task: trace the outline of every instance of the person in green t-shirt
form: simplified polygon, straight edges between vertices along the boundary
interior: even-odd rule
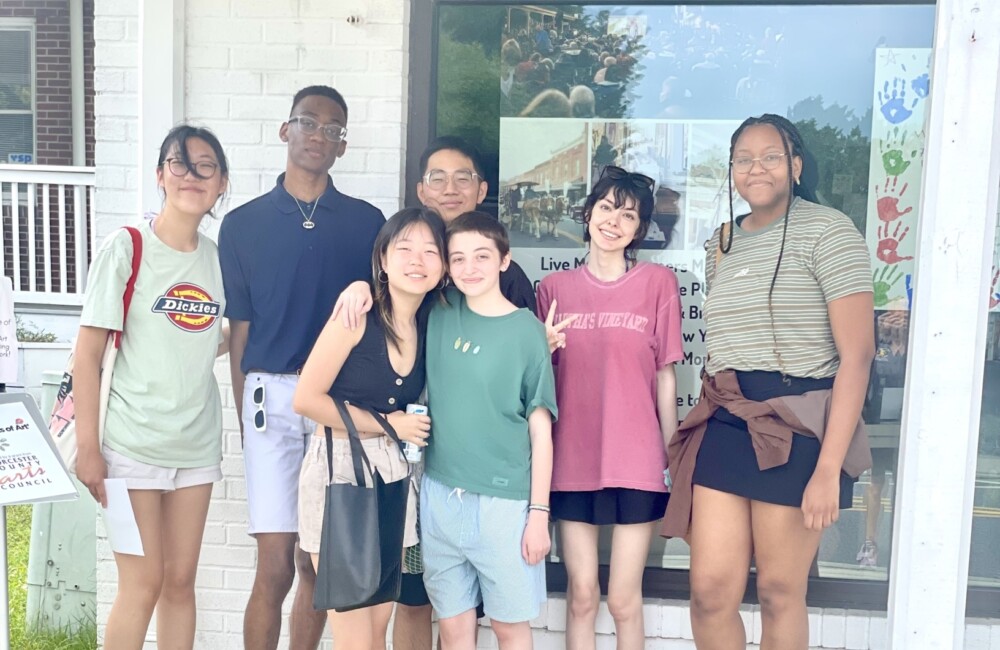
[[[222,321],[225,303],[217,246],[198,230],[206,214],[210,214],[228,186],[228,164],[219,140],[207,129],[181,125],[171,130],[161,145],[156,171],[157,183],[164,195],[163,207],[151,222],[138,226],[135,241],[123,228],[110,235],[96,253],[89,275],[74,356],[74,384],[78,446],[77,477],[102,506],[107,507],[106,478],[125,481],[145,555],[115,554],[119,581],[103,638],[106,648],[141,648],[155,608],[159,647],[192,648],[195,640],[196,608],[194,583],[213,483],[222,479],[221,462],[222,405],[214,373],[215,358],[228,349]],[[110,332],[124,332],[112,376],[103,431],[99,431],[99,400],[101,361]],[[123,298],[136,256],[138,264],[131,304],[126,316]]]
[[[476,608],[481,599],[501,647],[532,647],[529,621],[537,616],[546,595],[543,557],[549,552],[548,509],[552,462],[551,426],[557,416],[553,373],[544,325],[527,309],[518,309],[500,293],[500,274],[511,262],[506,230],[490,215],[474,211],[456,218],[448,227],[449,270],[455,286],[446,293],[448,304],[436,306],[429,317],[427,340],[427,386],[432,428],[420,494],[420,517],[425,586],[438,616],[443,648],[475,646]]]

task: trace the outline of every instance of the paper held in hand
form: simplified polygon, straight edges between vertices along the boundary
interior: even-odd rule
[[[24,503],[34,503],[72,500],[78,498],[76,489],[50,437],[45,421],[30,395],[22,393],[0,394],[0,506]]]
[[[107,497],[107,508],[102,510],[107,536],[112,549],[115,553],[143,556],[144,552],[139,531],[124,479],[105,479],[105,489]]]

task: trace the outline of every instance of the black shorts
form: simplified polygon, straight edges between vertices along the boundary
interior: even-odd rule
[[[404,573],[402,575],[400,595],[395,602],[404,605],[414,607],[427,606],[431,604],[423,581],[423,574],[414,574]],[[482,619],[485,615],[482,602],[476,607],[476,613],[477,619]]]
[[[407,606],[416,607],[430,605],[430,601],[423,582],[423,574],[418,574],[402,573],[400,596],[396,600],[396,602]]]
[[[551,517],[556,520],[580,522],[595,525],[632,524],[647,523],[661,519],[664,515],[669,497],[668,493],[653,492],[633,489],[612,487],[594,491],[570,491],[551,492],[550,497]]]
[[[720,408],[709,421],[697,456],[692,483],[757,501],[800,508],[804,491],[816,468],[821,446],[820,440],[811,436],[793,434],[790,453],[786,464],[760,471],[750,435],[745,421]],[[743,396],[755,401],[762,401],[780,395],[793,395],[832,386],[832,378],[827,380],[787,378],[790,383],[786,383],[779,373],[761,372],[737,372]],[[841,510],[852,507],[854,479],[841,471],[839,502]]]

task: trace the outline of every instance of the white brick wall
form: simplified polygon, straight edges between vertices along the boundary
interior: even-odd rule
[[[185,120],[213,128],[225,146],[231,167],[231,194],[226,207],[234,207],[270,189],[285,165],[285,148],[278,138],[278,126],[289,113],[294,92],[307,85],[324,84],[340,89],[349,105],[348,150],[332,171],[340,190],[371,202],[389,216],[402,205],[407,55],[407,0],[321,2],[314,0],[199,0],[185,4]],[[154,170],[136,170],[138,130],[139,3],[134,0],[97,0],[95,9],[96,65],[96,133],[98,237],[102,238],[116,228],[137,219],[138,174],[154,174]],[[217,366],[224,402],[224,480],[214,489],[198,578],[199,619],[196,648],[242,648],[242,614],[252,582],[256,548],[246,533],[245,490],[237,425],[225,362]],[[100,539],[98,555],[98,619],[105,620],[115,592],[116,569],[105,539]],[[360,24],[347,24],[349,14],[361,17]],[[210,233],[217,233],[218,221],[207,224]],[[147,647],[153,648],[154,630],[150,631]]]
[[[231,164],[231,196],[227,206],[236,206],[270,189],[285,163],[285,149],[276,136],[279,124],[289,111],[292,95],[306,84],[329,84],[342,91],[349,105],[349,146],[332,172],[341,190],[370,201],[388,215],[399,209],[403,194],[403,168],[407,105],[408,0],[198,0],[186,2],[185,119],[212,127],[225,145]],[[138,174],[152,174],[154,170],[137,170],[139,4],[134,0],[97,0],[95,10],[97,209],[99,238],[136,218]],[[242,648],[242,614],[253,578],[255,547],[245,532],[245,490],[238,434],[226,363],[216,365],[224,402],[224,481],[215,486],[198,577],[198,648]],[[810,647],[863,650],[886,647],[885,613],[811,609]],[[647,648],[666,650],[694,649],[687,602],[650,600],[645,605]],[[533,625],[539,650],[564,648],[565,601],[553,597]],[[116,570],[105,538],[98,543],[98,621],[105,621],[115,592]],[[966,647],[972,650],[1000,650],[1000,621],[968,621]],[[761,618],[758,606],[745,606],[741,611],[749,640],[759,643]],[[598,620],[599,648],[614,648],[613,623],[603,603]],[[496,648],[495,636],[484,629],[479,646]],[[359,25],[347,24],[349,14],[362,17]],[[146,648],[155,648],[152,629]]]

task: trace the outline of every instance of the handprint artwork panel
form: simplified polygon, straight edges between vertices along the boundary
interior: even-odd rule
[[[930,50],[926,48],[878,48],[875,59],[875,78],[872,91],[872,143],[870,156],[868,210],[865,230],[873,265],[873,285],[876,307],[890,309],[910,309],[916,240],[910,233],[919,223],[919,202],[924,144],[924,127],[926,100],[930,91]]]

